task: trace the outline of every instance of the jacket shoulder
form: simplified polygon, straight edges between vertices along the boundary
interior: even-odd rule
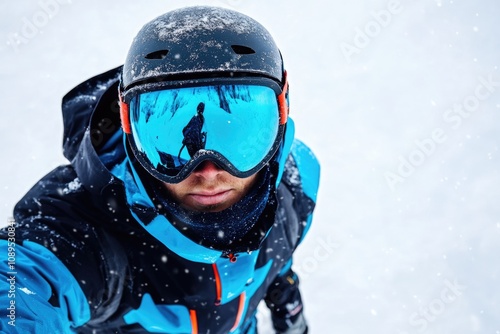
[[[90,214],[96,212],[96,208],[89,199],[89,194],[83,186],[74,169],[71,165],[66,165],[58,167],[39,180],[25,195],[16,205],[14,209],[14,217],[19,226],[19,230],[27,229],[23,235],[26,238],[44,239],[48,231],[55,231],[59,229],[66,229],[70,226],[69,230],[76,226],[81,227],[85,226]],[[61,241],[67,241],[63,237]],[[30,240],[37,242],[38,240]]]
[[[14,210],[14,216],[16,227],[16,242],[22,245],[36,244],[45,248],[58,258],[80,285],[86,297],[94,306],[91,310],[93,319],[107,312],[106,308],[116,296],[121,296],[126,275],[127,261],[125,249],[115,235],[128,235],[131,230],[136,231],[134,224],[118,224],[119,222],[130,221],[132,217],[123,215],[123,210],[116,206],[115,198],[106,196],[95,197],[84,188],[71,164],[58,167],[37,182],[17,204]],[[8,237],[6,229],[0,229],[0,240]],[[33,262],[34,267],[43,263]]]
[[[309,147],[301,141],[297,139],[295,139],[292,145],[290,155],[292,159],[288,159],[285,169],[289,171],[294,170],[299,174],[295,175],[288,173],[288,183],[301,183],[302,190],[306,196],[316,202],[319,185],[320,173],[320,165],[318,160],[315,155]],[[295,166],[294,168],[292,165],[292,161]]]
[[[285,235],[288,242],[289,248],[292,252],[298,245],[307,233],[310,227],[312,220],[312,215],[315,208],[318,189],[320,168],[319,163],[309,147],[300,141],[295,139],[285,163],[281,182],[277,190],[278,194],[278,208],[276,218],[277,224],[273,227],[272,232],[275,233],[272,239],[277,239],[276,235]]]

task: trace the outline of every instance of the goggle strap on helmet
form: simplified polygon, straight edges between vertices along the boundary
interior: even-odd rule
[[[286,124],[289,112],[288,95],[288,84],[287,73],[288,72],[284,71],[284,84],[283,89],[280,95],[277,97],[278,101],[279,111],[280,121],[280,125]]]
[[[127,134],[132,134],[131,129],[129,113],[129,105],[123,101],[123,97],[121,92],[119,92],[119,99],[120,115],[123,132]]]

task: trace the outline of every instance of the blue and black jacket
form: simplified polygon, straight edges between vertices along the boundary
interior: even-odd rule
[[[288,125],[288,134],[277,177],[275,210],[260,229],[257,250],[245,251],[243,247],[223,251],[207,248],[192,241],[174,227],[153,203],[127,151],[120,124],[117,93],[121,68],[117,68],[86,81],[72,90],[63,98],[64,138],[64,153],[71,163],[57,168],[44,177],[19,201],[14,210],[14,222],[0,231],[1,254],[6,258],[0,264],[0,302],[1,306],[0,331],[6,333],[256,333],[255,313],[259,304],[263,299],[271,311],[275,328],[279,331],[287,327],[301,311],[302,305],[296,276],[291,269],[293,253],[310,226],[319,180],[319,166],[314,156],[304,144],[293,139],[293,122]]]

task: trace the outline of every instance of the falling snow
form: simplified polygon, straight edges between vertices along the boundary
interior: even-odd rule
[[[304,309],[313,333],[375,334],[398,333],[416,334],[422,332],[419,324],[426,323],[426,333],[500,333],[497,317],[500,313],[497,256],[500,250],[500,210],[498,205],[499,165],[498,161],[500,92],[498,85],[490,85],[491,97],[480,100],[476,111],[447,114],[457,104],[472,100],[480,79],[492,74],[494,83],[500,81],[500,47],[498,42],[500,9],[496,0],[472,1],[357,1],[334,3],[325,0],[309,3],[293,0],[288,2],[207,0],[204,4],[224,6],[240,10],[261,21],[271,32],[280,46],[288,69],[291,91],[291,117],[295,120],[297,136],[314,149],[322,165],[320,191],[313,226],[294,258],[294,266],[300,270]],[[122,63],[126,49],[140,26],[163,11],[185,5],[185,1],[151,2],[147,6],[131,0],[121,1],[119,7],[98,0],[75,1],[60,10],[35,37],[16,46],[8,40],[11,33],[20,32],[25,18],[30,19],[38,6],[38,0],[5,2],[1,12],[4,42],[0,47],[1,84],[3,88],[1,133],[3,141],[1,215],[6,223],[14,205],[35,181],[57,166],[68,162],[61,155],[62,120],[59,112],[61,95],[85,79]],[[384,172],[397,170],[403,159],[418,151],[427,157],[392,191],[386,183]],[[468,288],[451,303],[443,303],[441,295],[448,296],[446,283],[455,281]],[[447,140],[431,151],[427,140],[434,129],[442,129]],[[383,14],[393,3],[399,3],[402,10],[382,26]],[[349,63],[339,47],[343,41],[358,47]],[[81,189],[80,179],[75,179],[61,190],[68,194]],[[318,240],[326,241],[330,237],[341,245],[328,253]],[[269,330],[269,321],[263,310],[259,314],[260,326]],[[454,129],[445,116],[461,117],[460,127]],[[446,307],[438,314],[428,313],[429,322],[421,312],[430,312],[442,303]],[[375,29],[363,40],[361,33],[365,27]],[[94,103],[94,97],[83,96],[82,100]],[[85,22],[91,15],[93,25]]]

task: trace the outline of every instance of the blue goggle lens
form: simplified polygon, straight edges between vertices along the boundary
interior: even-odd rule
[[[178,182],[185,178],[203,160],[210,159],[229,172],[238,177],[246,177],[262,168],[272,157],[276,151],[280,142],[282,133],[279,116],[276,92],[271,87],[252,85],[215,85],[208,86],[168,89],[141,93],[133,97],[130,102],[130,121],[132,136],[132,147],[140,163],[156,177],[166,182]]]

